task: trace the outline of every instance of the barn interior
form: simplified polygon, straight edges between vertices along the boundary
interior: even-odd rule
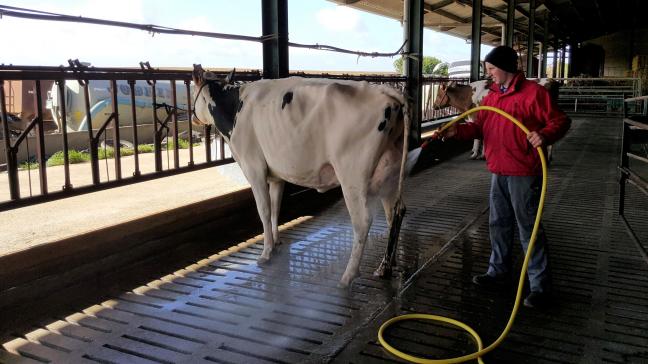
[[[8,231],[26,241],[31,228],[44,244],[17,246],[0,256],[0,363],[293,363],[322,362],[403,363],[383,348],[375,337],[380,325],[390,318],[407,313],[424,312],[454,317],[470,323],[488,344],[497,339],[513,307],[515,288],[497,292],[475,289],[470,278],[486,269],[489,254],[488,221],[489,174],[483,163],[467,160],[467,145],[450,142],[434,150],[423,167],[405,181],[406,215],[393,276],[385,280],[372,276],[388,241],[383,213],[375,216],[359,277],[348,290],[336,286],[351,249],[352,229],[340,190],[321,195],[292,185],[285,194],[281,229],[283,243],[272,264],[264,267],[255,263],[262,249],[261,227],[251,193],[244,180],[229,184],[214,179],[211,168],[229,169],[233,160],[221,143],[214,152],[196,149],[196,166],[169,167],[180,151],[157,146],[151,174],[121,175],[118,159],[105,167],[96,160],[96,176],[87,187],[72,186],[61,166],[60,180],[44,169],[29,177],[10,161],[21,153],[20,141],[48,150],[48,137],[63,145],[63,133],[48,136],[37,96],[43,97],[46,80],[121,79],[191,82],[188,70],[87,69],[73,64],[66,68],[0,66],[2,82],[43,81],[41,92],[26,88],[25,104],[36,117],[27,132],[5,140],[2,158],[8,183],[0,209]],[[473,44],[470,81],[479,79],[480,44],[513,46],[520,53],[520,68],[533,78],[557,78],[562,84],[560,105],[573,119],[572,131],[558,145],[549,172],[549,192],[544,223],[549,235],[555,280],[555,305],[547,311],[522,310],[508,339],[484,359],[491,363],[645,363],[648,359],[648,262],[647,143],[641,130],[648,121],[648,26],[641,19],[648,11],[648,2],[637,0],[334,0],[330,2],[403,21],[409,53],[421,53],[423,28],[449,33]],[[472,339],[454,328],[418,321],[397,326],[385,334],[388,340],[407,352],[430,359],[460,356],[476,351]],[[286,0],[263,0],[264,34],[277,36],[263,42],[264,69],[246,74],[246,82],[291,75]],[[389,78],[365,75],[370,82],[388,83],[409,90],[417,107],[413,132],[420,143],[426,132],[449,120],[449,115],[428,114],[424,86],[449,81],[425,78],[415,58],[409,58],[406,74]],[[121,209],[119,223],[84,216],[92,230],[69,236],[47,236],[47,225],[36,226],[30,221],[67,213],[72,205],[105,211]],[[47,192],[32,196],[25,190],[28,177]],[[158,210],[179,188],[183,186],[175,205]],[[9,135],[6,108],[3,103],[3,135]],[[520,268],[523,254],[517,248],[515,267]],[[151,190],[163,198],[145,200]],[[12,16],[12,10],[1,9],[0,15]],[[104,133],[117,131],[106,122]],[[215,139],[214,130],[199,130]],[[362,75],[339,76],[363,80]],[[88,138],[87,132],[69,138]],[[140,208],[147,216],[131,214]]]

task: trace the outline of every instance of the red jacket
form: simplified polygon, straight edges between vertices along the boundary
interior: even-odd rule
[[[484,140],[484,150],[488,169],[493,173],[501,175],[522,176],[540,175],[542,171],[540,159],[537,152],[527,140],[522,130],[506,118],[492,111],[479,111],[474,122],[458,124],[456,138],[466,140],[480,138]],[[555,102],[551,100],[549,93],[544,87],[526,79],[523,73],[517,73],[506,91],[501,93],[498,85],[494,83],[489,93],[482,101],[481,105],[496,107],[510,114],[521,122],[531,131],[538,131],[544,138],[547,145],[552,144],[564,136],[571,125],[571,121],[567,115],[559,109]]]

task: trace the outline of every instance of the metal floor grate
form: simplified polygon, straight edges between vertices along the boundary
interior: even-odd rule
[[[0,362],[117,363],[301,363],[308,362],[381,363],[400,362],[376,344],[376,328],[388,318],[407,312],[423,312],[451,316],[471,324],[488,344],[494,340],[509,316],[514,291],[501,294],[476,289],[470,282],[470,277],[485,270],[489,251],[486,213],[489,176],[482,162],[468,161],[464,155],[415,175],[406,182],[408,210],[401,233],[398,255],[399,265],[391,281],[372,277],[386,243],[386,225],[381,213],[375,217],[361,268],[362,274],[348,291],[336,287],[349,255],[352,234],[347,211],[341,201],[316,216],[301,218],[283,226],[282,245],[269,266],[257,267],[256,260],[262,249],[259,235],[226,253],[217,254],[141,287],[67,317],[63,317],[7,343],[0,352]],[[507,341],[485,359],[498,363],[648,363],[648,266],[641,259],[616,216],[616,168],[619,122],[612,119],[576,119],[571,133],[556,149],[544,222],[550,241],[550,252],[557,301],[549,313],[523,309]],[[455,329],[421,322],[408,322],[388,331],[388,339],[399,347],[421,355],[455,356],[472,350],[471,340]],[[646,215],[646,204],[635,198],[629,206],[638,222]],[[640,234],[648,235],[645,227],[638,223]]]

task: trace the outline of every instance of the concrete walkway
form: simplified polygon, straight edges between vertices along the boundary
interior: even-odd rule
[[[0,212],[0,256],[21,251],[52,242],[145,217],[157,213],[170,210],[249,187],[236,163],[149,181],[15,209],[7,211]],[[90,163],[72,164],[70,170],[72,185],[76,187],[91,184]],[[60,190],[64,182],[64,166],[47,167],[48,187],[50,192]],[[140,154],[140,167],[143,174],[154,171],[153,153]],[[134,156],[122,157],[122,177],[129,177],[134,172]],[[8,200],[8,180],[6,171],[0,174],[0,200],[4,201]],[[20,171],[21,196],[29,196],[28,171]],[[198,163],[206,160],[204,146],[194,147],[194,161]],[[33,193],[39,194],[38,170],[31,170]],[[189,150],[180,150],[180,166],[187,165],[189,158]],[[111,180],[114,179],[114,160],[108,160],[108,172]],[[101,161],[101,181],[108,180],[104,161]],[[168,168],[166,153],[163,157],[164,170]],[[169,159],[173,165],[173,155],[171,151]]]

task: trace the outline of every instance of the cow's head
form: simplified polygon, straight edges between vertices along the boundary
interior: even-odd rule
[[[229,141],[232,132],[235,124],[236,114],[239,108],[239,91],[238,87],[233,85],[233,80],[235,73],[235,68],[226,76],[220,76],[212,72],[206,71],[199,65],[194,65],[193,75],[194,89],[193,115],[192,122],[197,125],[215,125],[216,129]]]
[[[448,103],[447,94],[447,87],[446,83],[441,83],[438,88],[438,92],[436,97],[433,103],[433,108],[436,110],[443,108],[449,105]]]
[[[455,81],[451,81],[447,85],[441,84],[433,105],[435,109],[442,109],[451,106],[456,108],[462,112],[468,110],[473,105],[473,88],[469,85],[459,84]]]

